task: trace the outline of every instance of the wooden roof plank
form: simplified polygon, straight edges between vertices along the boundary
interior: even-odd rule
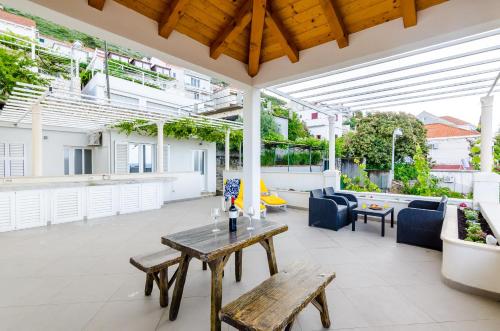
[[[228,25],[224,28],[222,32],[215,40],[210,47],[210,56],[216,60],[229,46],[246,27],[250,22],[252,18],[252,10],[253,0],[247,0],[240,8],[238,12]]]
[[[190,0],[172,0],[170,4],[167,7],[159,23],[159,33],[163,38],[168,38],[175,27],[180,18],[182,17],[184,8]]]
[[[406,28],[417,25],[417,12],[415,0],[401,0],[401,9],[403,20],[404,27]]]
[[[102,11],[105,3],[105,0],[88,0],[88,5],[92,7]]]
[[[253,0],[252,13],[251,30],[249,50],[248,69],[248,74],[252,77],[258,73],[260,64],[260,57],[262,45],[262,40],[266,10],[266,0]]]
[[[272,15],[274,14],[268,11],[265,20],[266,26],[270,29],[272,33],[277,39],[281,46],[281,47],[292,63],[298,62],[299,58],[299,52],[296,46],[291,37],[285,29],[277,18]]]
[[[343,23],[342,17],[340,13],[333,0],[320,0],[320,4],[322,7],[325,15],[327,19],[329,25],[336,38],[339,48],[342,48],[348,46],[348,36],[347,31]]]

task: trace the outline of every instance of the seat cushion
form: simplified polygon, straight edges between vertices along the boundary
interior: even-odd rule
[[[261,202],[262,200],[265,204],[273,206],[277,206],[286,205],[287,203],[287,201],[277,196],[271,195],[267,195],[269,196],[261,196]]]

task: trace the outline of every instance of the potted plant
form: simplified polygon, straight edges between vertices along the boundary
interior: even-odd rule
[[[479,217],[479,213],[475,210],[471,209],[464,209],[464,215],[467,220],[468,221],[475,222],[477,221]]]

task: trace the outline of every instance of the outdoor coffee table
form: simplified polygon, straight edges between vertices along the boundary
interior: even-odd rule
[[[212,232],[214,225],[208,225],[161,237],[162,243],[181,252],[181,258],[169,313],[170,321],[176,320],[178,313],[190,260],[194,257],[209,265],[211,272],[211,331],[221,331],[221,323],[219,317],[222,301],[222,279],[224,267],[232,253],[235,253],[235,273],[236,281],[240,281],[242,274],[242,249],[258,243],[266,250],[270,274],[273,275],[278,272],[272,237],[289,229],[287,225],[265,220],[252,220],[253,230],[247,230],[249,223],[249,217],[239,217],[237,232],[229,232],[227,220],[218,224],[219,232]]]
[[[384,237],[385,235],[385,218],[390,212],[391,216],[391,228],[395,227],[394,226],[394,207],[384,208],[380,210],[372,209],[367,207],[365,208],[358,207],[352,210],[353,213],[352,231],[355,231],[355,223],[357,219],[359,214],[364,215],[364,223],[367,223],[367,216],[376,216],[381,217],[381,236]]]

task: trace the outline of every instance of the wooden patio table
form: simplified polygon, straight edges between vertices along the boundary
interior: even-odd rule
[[[253,230],[247,230],[249,223],[249,217],[240,217],[237,222],[239,229],[235,232],[229,232],[228,223],[223,221],[218,224],[219,232],[212,232],[214,225],[208,225],[165,236],[161,238],[162,243],[181,252],[181,259],[179,264],[177,277],[173,293],[169,315],[171,321],[176,320],[179,309],[190,260],[195,257],[210,266],[211,274],[211,331],[221,331],[221,323],[219,317],[219,313],[222,303],[222,280],[224,267],[232,253],[235,253],[235,273],[236,281],[240,281],[242,274],[242,250],[247,247],[259,243],[266,250],[270,275],[275,275],[278,271],[274,249],[273,236],[288,230],[287,225],[265,220],[252,220]]]

